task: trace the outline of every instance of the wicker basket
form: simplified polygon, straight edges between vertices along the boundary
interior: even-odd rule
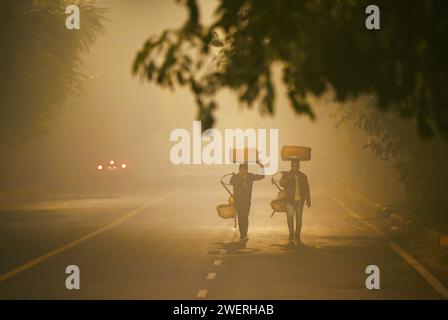
[[[236,217],[236,210],[234,206],[235,205],[227,204],[220,204],[222,205],[218,205],[216,209],[217,209],[218,216],[224,219],[231,219]]]
[[[286,201],[283,199],[276,199],[272,201],[271,200],[271,205],[272,209],[276,212],[286,212]]]
[[[299,146],[284,146],[281,151],[281,159],[284,161],[298,160],[303,161],[307,161],[311,160],[311,148],[307,147]]]

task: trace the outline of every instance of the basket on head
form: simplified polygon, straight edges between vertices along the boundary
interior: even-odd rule
[[[236,216],[236,210],[233,204],[221,204],[216,207],[219,218],[220,217],[224,219],[228,219],[235,218]]]
[[[299,146],[284,146],[281,151],[281,159],[284,161],[298,160],[301,161],[307,161],[311,160],[311,148],[307,147]]]
[[[258,160],[258,153],[257,149],[251,148],[246,148],[244,149],[231,149],[231,159],[233,163],[256,163]]]

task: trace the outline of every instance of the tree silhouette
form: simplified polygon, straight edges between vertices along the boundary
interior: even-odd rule
[[[44,1],[36,0],[22,1],[6,0],[0,2],[0,68],[1,72],[0,77],[0,142],[15,142],[27,139],[37,133],[47,130],[48,123],[58,115],[65,99],[69,96],[79,93],[83,76],[78,70],[82,63],[81,54],[90,48],[95,41],[97,36],[103,32],[104,9],[98,7],[90,1],[80,1],[79,6],[81,13],[81,29],[74,31],[68,31],[65,27],[66,14],[65,9],[68,4],[65,0]]]
[[[218,107],[214,98],[218,91],[226,88],[235,92],[240,102],[248,106],[259,103],[262,112],[273,114],[275,110],[275,90],[272,79],[272,66],[277,63],[282,69],[282,81],[291,105],[297,113],[314,117],[313,110],[307,99],[308,94],[321,95],[330,87],[335,91],[337,99],[342,102],[366,94],[374,94],[377,99],[377,107],[397,114],[401,117],[415,119],[420,133],[425,138],[437,133],[448,140],[448,79],[447,74],[448,2],[443,0],[419,0],[401,1],[379,0],[342,0],[338,1],[302,0],[257,1],[253,0],[220,0],[212,22],[204,26],[200,21],[200,11],[196,0],[179,1],[188,9],[188,18],[182,28],[165,30],[161,34],[148,39],[136,56],[133,69],[134,73],[164,88],[188,87],[194,95],[198,106],[198,118],[203,121],[203,129],[211,128],[215,120],[212,112]],[[366,30],[366,6],[376,4],[381,10],[381,30]]]

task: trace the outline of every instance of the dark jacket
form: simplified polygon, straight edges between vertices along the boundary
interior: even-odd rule
[[[285,196],[286,203],[290,203],[294,202],[295,196],[296,187],[294,174],[291,170],[283,173],[280,181],[280,185],[284,188]],[[306,201],[309,203],[311,203],[309,186],[307,176],[303,173],[299,171],[298,173],[299,177],[300,196],[302,201]]]
[[[243,203],[250,204],[251,200],[252,192],[252,186],[254,181],[261,180],[266,176],[263,175],[255,174],[247,172],[246,176],[246,180],[244,184],[243,177],[238,174],[234,174],[230,180],[230,184],[233,186],[235,203],[238,205]]]

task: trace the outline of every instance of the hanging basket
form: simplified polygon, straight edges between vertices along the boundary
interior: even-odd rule
[[[228,187],[230,184],[223,181],[227,177],[232,176],[232,174],[227,174],[222,177],[220,182],[222,186],[223,186],[230,196],[227,204],[222,204],[217,206],[216,209],[219,217],[225,219],[235,219],[237,215],[236,210],[234,206],[234,198],[232,193]]]
[[[271,208],[276,212],[286,212],[286,201],[283,199],[276,199],[272,201],[271,202]]]
[[[271,201],[271,207],[273,210],[271,217],[273,216],[275,212],[286,212],[286,207],[285,194],[284,190],[280,187],[279,182],[280,182],[278,176],[284,173],[284,171],[281,171],[276,173],[272,176],[271,183],[278,189],[277,198]]]
[[[236,210],[233,204],[221,204],[216,207],[219,218],[220,217],[224,219],[231,219],[236,217]]]

